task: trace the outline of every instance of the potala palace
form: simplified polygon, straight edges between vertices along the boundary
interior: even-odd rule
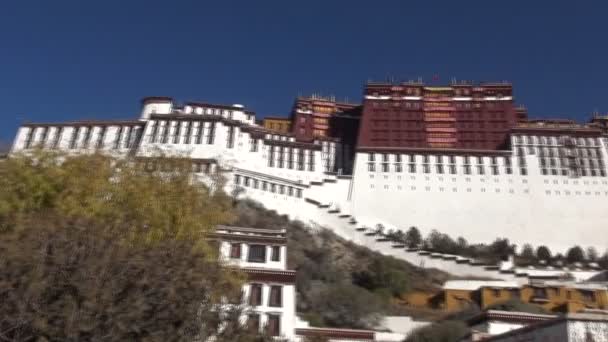
[[[563,119],[531,120],[525,108],[515,105],[512,86],[506,82],[475,84],[457,82],[444,86],[431,86],[417,82],[395,83],[367,83],[361,104],[340,102],[331,97],[297,97],[289,117],[268,117],[258,122],[255,113],[240,105],[223,105],[195,102],[179,103],[168,97],[143,98],[139,118],[125,121],[84,121],[53,123],[24,123],[18,130],[11,153],[16,153],[39,147],[77,153],[99,151],[112,154],[145,158],[159,152],[174,153],[191,158],[196,172],[201,175],[221,171],[228,177],[228,190],[253,199],[292,218],[330,228],[343,237],[377,250],[421,264],[460,272],[474,266],[455,257],[433,259],[415,251],[399,250],[378,243],[376,238],[365,233],[380,224],[388,229],[403,229],[416,225],[424,235],[433,229],[477,243],[488,243],[503,236],[520,245],[527,243],[548,245],[552,250],[563,251],[575,245],[593,246],[602,251],[608,246],[608,184],[606,160],[608,156],[608,116],[594,116],[586,125]]]

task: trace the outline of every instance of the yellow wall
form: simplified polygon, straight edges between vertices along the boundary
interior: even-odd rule
[[[421,308],[426,308],[432,306],[431,302],[433,297],[437,295],[437,293],[433,293],[422,291],[415,291],[409,293],[405,295],[402,302],[407,305],[412,307]]]
[[[445,302],[444,309],[447,311],[458,311],[464,309],[469,306],[473,303],[476,303],[475,296],[475,291],[463,290],[445,290]]]
[[[546,292],[546,298],[541,298],[535,295],[535,287],[531,285],[525,285],[517,292],[513,289],[484,287],[476,291],[462,290],[444,290],[443,308],[448,311],[457,311],[465,308],[472,303],[477,303],[483,310],[495,304],[518,298],[523,302],[539,305],[548,311],[574,313],[587,308],[598,309],[608,309],[608,290],[584,290],[566,287],[540,287]],[[585,295],[585,293],[593,293],[593,296]]]
[[[276,131],[288,133],[291,129],[291,121],[288,119],[274,119],[265,118],[263,122],[263,124],[264,128]]]
[[[519,289],[499,288],[484,288],[486,287],[480,289],[480,294],[481,302],[479,303],[481,308],[484,309],[495,304],[513,299],[520,299]]]

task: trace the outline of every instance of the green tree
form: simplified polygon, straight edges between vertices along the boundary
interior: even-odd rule
[[[415,248],[419,247],[422,242],[422,237],[419,231],[416,227],[412,226],[413,227],[410,227],[406,233],[406,238],[405,236],[407,246],[410,248]]]
[[[536,251],[536,258],[539,260],[543,260],[547,261],[551,260],[552,256],[552,255],[548,247],[543,245],[541,246],[539,246]]]
[[[502,258],[504,258],[510,255],[514,252],[516,246],[511,244],[510,243],[508,239],[504,238],[505,239],[497,238],[489,247],[489,251],[495,256]]]
[[[153,158],[144,163],[129,159],[116,159],[99,155],[70,156],[38,152],[30,156],[13,156],[0,164],[0,308],[3,318],[0,322],[0,330],[7,340],[42,341],[123,340],[138,341],[190,341],[197,337],[215,336],[217,341],[247,340],[256,337],[243,330],[239,320],[243,308],[234,305],[223,316],[218,316],[217,305],[240,295],[242,274],[218,264],[216,248],[208,243],[209,235],[217,224],[230,223],[232,218],[230,197],[219,191],[213,191],[194,180],[189,161],[176,158]],[[151,168],[143,166],[151,162],[163,167]],[[218,330],[220,323],[226,329]]]
[[[567,259],[568,263],[583,262],[585,259],[585,257],[583,249],[579,246],[574,246],[567,251],[566,256],[566,261]]]
[[[452,320],[447,320],[434,323],[430,325],[418,328],[411,332],[403,342],[454,342],[458,341],[470,331],[464,322]]]
[[[462,237],[458,237],[457,242],[458,254],[464,255],[467,251],[468,247],[468,243],[466,239]]]
[[[598,253],[596,249],[592,246],[591,246],[587,248],[587,258],[591,261],[597,261],[598,259]]]
[[[366,269],[353,272],[352,276],[354,284],[372,291],[379,291],[386,290],[386,292],[392,296],[398,296],[405,292],[408,288],[408,281],[405,274],[399,270],[397,260],[393,258],[374,258],[370,265]]]
[[[524,245],[520,254],[520,258],[523,259],[524,262],[529,263],[534,262],[535,260],[535,255],[534,250],[531,244],[524,244]]]
[[[604,269],[608,269],[608,250],[607,250],[598,261],[598,264]]]
[[[190,161],[184,159],[160,157],[145,162],[163,166],[151,170],[139,162],[129,159],[116,159],[96,154],[73,157],[41,152],[31,156],[15,156],[8,159],[0,168],[0,219],[1,229],[18,228],[33,215],[53,213],[67,219],[88,219],[126,239],[136,239],[147,242],[169,238],[186,239],[200,239],[201,234],[212,231],[216,225],[233,219],[229,197],[221,191],[213,191],[199,183],[194,184]]]
[[[343,283],[338,285],[324,288],[314,299],[313,306],[319,314],[325,325],[358,328],[367,328],[375,326],[380,320],[382,309],[382,304],[378,297],[367,291],[359,287],[349,284]]]

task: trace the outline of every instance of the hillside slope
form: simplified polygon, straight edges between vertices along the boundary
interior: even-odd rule
[[[330,231],[322,228],[308,227],[299,221],[291,221],[273,211],[267,210],[256,202],[245,200],[239,202],[236,207],[238,218],[234,225],[263,228],[287,229],[288,239],[288,263],[290,268],[297,270],[297,310],[306,318],[316,325],[343,327],[373,327],[381,315],[389,314],[406,313],[405,308],[399,304],[399,298],[413,291],[438,289],[449,275],[441,271],[416,267],[402,260],[380,254],[342,239]]]

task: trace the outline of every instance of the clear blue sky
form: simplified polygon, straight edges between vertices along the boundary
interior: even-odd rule
[[[405,1],[312,0],[306,1],[202,1],[107,0],[103,1],[3,1],[0,10],[0,140],[11,141],[21,121],[59,121],[77,119],[136,118],[141,97],[152,95],[171,96],[179,100],[197,100],[221,103],[241,103],[257,112],[258,116],[287,114],[295,96],[315,92],[359,99],[366,79],[383,79],[389,76],[406,79],[422,77],[428,81],[437,73],[445,83],[453,77],[480,81],[509,80],[514,83],[517,102],[527,105],[532,116],[560,116],[584,120],[594,109],[608,113],[608,1]]]

